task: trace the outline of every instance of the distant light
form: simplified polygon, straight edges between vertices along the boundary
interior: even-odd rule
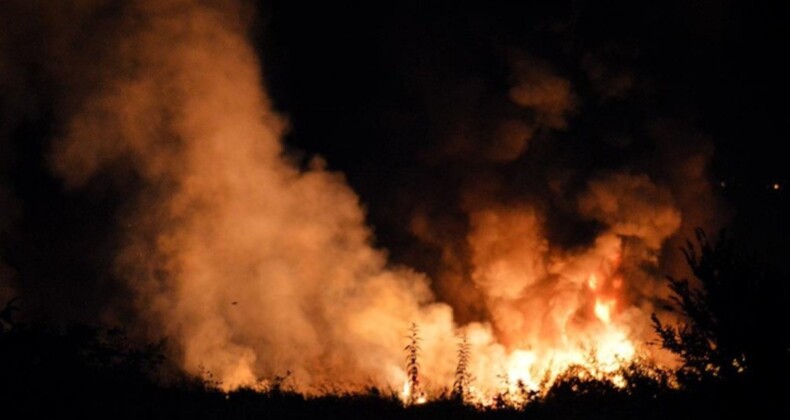
[[[724,188],[727,186],[727,185],[725,181],[721,181],[720,184],[721,187]]]
[[[781,187],[780,183],[776,183],[772,184],[772,189],[776,191],[780,190],[781,188]]]

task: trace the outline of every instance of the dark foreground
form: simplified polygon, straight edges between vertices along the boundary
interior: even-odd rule
[[[666,386],[662,379],[640,373],[638,369],[630,373],[631,386],[621,389],[604,382],[568,376],[553,386],[547,394],[522,407],[479,408],[463,404],[450,397],[414,406],[404,406],[392,393],[373,390],[363,395],[343,395],[309,398],[287,391],[287,385],[268,393],[240,390],[227,394],[216,390],[209,379],[191,378],[172,372],[163,356],[163,343],[135,347],[122,332],[80,326],[54,331],[48,328],[27,326],[4,332],[0,339],[0,419],[74,417],[80,419],[224,419],[315,418],[320,419],[373,418],[381,419],[396,418],[433,419],[442,418],[619,419],[665,419],[758,418],[773,409],[775,418],[787,418],[787,382],[771,383],[744,375],[736,380],[698,382],[695,386],[677,390]]]

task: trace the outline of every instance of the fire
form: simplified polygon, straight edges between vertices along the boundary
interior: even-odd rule
[[[523,350],[515,350],[510,356],[508,363],[507,377],[511,380],[517,383],[522,383],[530,389],[536,389],[539,387],[539,383],[533,379],[532,371],[536,361],[536,356],[534,352]]]
[[[579,373],[610,381],[617,386],[625,386],[625,380],[616,372],[645,351],[634,334],[635,322],[645,322],[632,316],[638,311],[625,298],[629,285],[623,269],[623,241],[616,236],[603,236],[587,254],[552,256],[554,264],[546,264],[539,256],[546,251],[539,236],[540,226],[532,215],[522,213],[509,220],[500,214],[492,222],[502,226],[486,226],[482,252],[496,251],[477,261],[478,266],[488,266],[487,270],[478,272],[480,285],[499,297],[489,305],[498,329],[487,345],[471,349],[472,356],[485,359],[473,373],[478,386],[474,399],[484,405],[492,401],[490,396],[507,394],[510,402],[516,404],[526,403],[529,394],[543,392],[571,367],[580,367]],[[496,349],[498,342],[504,344],[500,354]],[[519,225],[526,226],[529,230],[519,231]]]
[[[389,263],[386,252],[376,248],[360,197],[318,157],[305,168],[286,157],[281,139],[286,125],[275,113],[261,83],[254,46],[247,41],[244,15],[237,10],[222,14],[204,2],[142,0],[129,7],[136,12],[101,27],[127,27],[106,39],[107,51],[119,54],[95,62],[80,58],[97,80],[63,83],[63,87],[95,86],[96,91],[64,93],[64,103],[75,103],[52,150],[54,170],[72,187],[79,187],[98,176],[133,173],[141,185],[126,207],[116,271],[126,276],[145,330],[172,337],[182,368],[189,372],[211,371],[227,389],[253,385],[260,378],[274,378],[286,370],[294,390],[313,395],[331,389],[362,392],[369,384],[397,390],[405,377],[402,335],[413,322],[420,325],[420,385],[403,384],[402,398],[418,404],[453,383],[457,338],[462,331],[469,336],[469,393],[482,404],[498,393],[545,389],[568,367],[578,365],[609,375],[641,352],[656,294],[655,279],[663,246],[681,227],[680,197],[665,180],[626,169],[596,172],[585,184],[572,170],[548,171],[562,179],[545,179],[547,197],[508,195],[495,176],[459,195],[462,206],[448,211],[464,213],[447,231],[429,218],[413,225],[414,234],[442,256],[436,279]],[[517,87],[509,92],[515,104],[538,112],[572,108],[570,83],[535,66],[526,65]],[[598,227],[575,242],[558,239],[553,227],[567,217],[552,219],[555,203],[570,219]],[[564,126],[564,113],[546,116],[553,126]],[[479,321],[459,326],[459,312]],[[528,153],[523,134],[515,152]],[[68,66],[65,75],[82,74]],[[218,2],[231,8],[237,1]]]
[[[599,298],[596,298],[594,309],[595,316],[605,324],[611,324],[611,313],[615,303],[614,299],[606,301]]]
[[[632,360],[636,355],[636,349],[634,344],[623,331],[616,329],[612,329],[606,331],[598,337],[599,341],[597,342],[596,357],[599,364],[597,367],[602,369],[607,373],[612,372],[624,364]]]
[[[596,297],[594,307],[594,313],[597,318],[605,324],[611,324],[611,315],[616,303],[616,299],[604,299],[600,297]],[[596,292],[599,286],[599,282],[597,276],[594,274],[590,274],[587,284],[590,290]],[[622,280],[618,278],[612,281],[612,287],[619,288],[622,286]]]
[[[401,393],[401,401],[406,404],[423,404],[427,401],[427,397],[424,392],[417,391],[419,395],[415,396],[412,395],[412,388],[410,383],[407,380],[403,385]]]

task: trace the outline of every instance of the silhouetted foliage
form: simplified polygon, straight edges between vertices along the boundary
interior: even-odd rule
[[[654,313],[652,320],[662,346],[679,356],[684,363],[678,373],[681,381],[687,386],[700,381],[715,380],[726,381],[745,376],[763,376],[772,370],[787,372],[790,343],[784,310],[787,300],[787,282],[770,275],[767,270],[747,263],[736,253],[733,244],[723,231],[716,241],[710,241],[702,230],[696,230],[697,243],[688,242],[683,252],[696,280],[668,278],[675,310],[685,319],[677,325],[666,325]]]
[[[458,358],[454,377],[454,381],[452,391],[452,396],[456,399],[463,401],[467,396],[471,382],[473,378],[469,370],[470,356],[471,358],[470,347],[467,335],[464,333],[458,346],[457,357]]]
[[[60,410],[64,411],[85,410],[103,411],[109,417],[116,417],[121,407],[139,404],[141,409],[147,404],[153,403],[159,381],[159,374],[164,361],[164,341],[153,343],[136,344],[129,340],[123,330],[98,328],[82,325],[73,325],[62,328],[17,324],[0,337],[0,397],[14,401],[13,405],[0,405],[9,409],[17,418],[34,417],[50,410]]]
[[[729,377],[743,369],[745,362],[745,354],[738,348],[736,336],[744,333],[736,330],[740,326],[733,318],[736,302],[727,301],[737,297],[738,291],[743,298],[743,291],[733,290],[742,283],[732,275],[737,271],[732,256],[731,245],[726,241],[723,235],[712,245],[704,233],[698,229],[697,234],[699,249],[690,241],[683,250],[687,261],[699,282],[697,287],[692,286],[688,279],[668,278],[675,309],[683,315],[686,321],[676,326],[664,325],[654,314],[651,319],[664,347],[682,358],[683,365],[679,373],[684,380],[712,377]]]
[[[419,353],[421,349],[419,343],[421,340],[418,327],[416,323],[412,323],[408,336],[409,342],[404,349],[407,353],[406,360],[406,371],[409,390],[409,403],[414,403],[421,397],[421,391],[419,375]]]
[[[671,371],[647,360],[638,359],[617,370],[616,375],[622,379],[623,386],[622,389],[628,394],[632,396],[639,396],[649,398],[657,398],[664,394],[671,389],[674,375]]]

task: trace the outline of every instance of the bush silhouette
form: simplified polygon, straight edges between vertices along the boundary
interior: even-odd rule
[[[733,245],[723,231],[713,243],[702,230],[696,230],[697,243],[688,242],[683,252],[696,280],[668,278],[674,309],[683,316],[683,321],[676,325],[664,324],[654,313],[652,320],[662,346],[680,357],[683,364],[678,373],[681,381],[688,385],[694,382],[713,380],[734,380],[741,376],[762,377],[775,370],[787,372],[789,337],[784,310],[787,304],[787,282],[772,276],[766,271],[746,262],[736,254]]]

